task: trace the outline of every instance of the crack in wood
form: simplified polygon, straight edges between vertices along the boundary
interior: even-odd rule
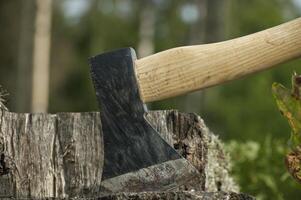
[[[6,154],[2,153],[0,155],[0,176],[2,176],[8,174],[9,174],[10,170],[11,169],[7,167],[5,159],[5,155]]]
[[[0,176],[0,195],[11,196],[15,198],[23,198],[27,197],[36,198],[52,197],[59,198],[86,197],[93,197],[109,193],[101,185],[103,158],[102,133],[99,113],[60,113],[55,115],[49,114],[18,114],[0,110],[0,142],[6,148],[0,147],[1,151],[5,156],[1,165],[10,168],[10,173],[4,176]],[[147,117],[165,140],[172,145],[179,144],[177,149],[201,172],[199,187],[202,191],[211,192],[220,190],[225,191],[237,191],[237,187],[228,173],[228,160],[222,155],[223,151],[219,141],[207,128],[202,120],[194,114],[185,114],[173,111],[148,112]],[[198,190],[195,183],[189,183],[177,190]]]

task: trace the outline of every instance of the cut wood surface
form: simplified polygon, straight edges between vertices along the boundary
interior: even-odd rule
[[[103,146],[100,116],[98,112],[86,113],[33,114],[21,114],[13,113],[0,109],[0,152],[1,156],[0,165],[0,196],[8,198],[38,198],[53,197],[57,198],[80,197],[101,197],[111,199],[107,196],[116,195],[116,199],[120,199],[119,195],[103,189],[101,180],[103,161]],[[200,117],[194,114],[186,114],[175,111],[154,111],[148,113],[146,117],[168,143],[174,146],[178,151],[184,157],[200,171],[199,179],[197,185],[190,183],[180,188],[174,188],[175,192],[189,190],[199,191],[203,195],[209,192],[238,192],[238,188],[229,174],[229,161],[218,138],[210,132]]]

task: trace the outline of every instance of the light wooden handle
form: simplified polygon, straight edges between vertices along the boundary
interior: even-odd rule
[[[301,56],[301,17],[289,22],[257,33],[235,39],[217,43],[192,46],[180,47],[164,51],[135,61],[135,66],[141,97],[144,102],[148,102],[165,99],[226,82],[232,80],[240,78],[246,75],[266,69],[288,60]]]

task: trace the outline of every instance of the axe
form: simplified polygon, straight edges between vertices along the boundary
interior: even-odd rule
[[[145,103],[164,99],[209,87],[240,78],[246,75],[264,70],[283,62],[299,57],[301,53],[301,17],[287,23],[256,33],[227,41],[209,44],[173,48],[141,59],[136,58],[135,51],[131,48],[125,48],[102,54],[90,58],[91,73],[96,92],[97,99],[101,107],[101,115],[104,144],[103,188],[113,191],[125,191],[140,186],[139,190],[168,190],[182,185],[198,176],[199,172],[185,159],[178,154],[174,148],[170,146],[146,120],[144,116],[147,110]]]

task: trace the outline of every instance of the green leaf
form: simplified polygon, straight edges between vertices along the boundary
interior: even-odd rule
[[[291,137],[291,151],[286,155],[285,162],[287,168],[290,173],[295,179],[301,183],[301,97],[301,76],[294,73],[292,77],[292,90],[286,88],[282,85],[278,83],[274,83],[272,86],[272,92],[277,103],[279,109],[282,115],[286,117],[292,130]]]
[[[301,145],[301,101],[300,96],[301,86],[299,82],[300,76],[294,74],[292,78],[292,88],[291,90],[286,88],[282,85],[278,83],[274,83],[272,87],[272,92],[273,94],[279,109],[282,115],[287,118],[289,124],[292,129],[291,140],[292,147],[293,149],[300,145]]]

